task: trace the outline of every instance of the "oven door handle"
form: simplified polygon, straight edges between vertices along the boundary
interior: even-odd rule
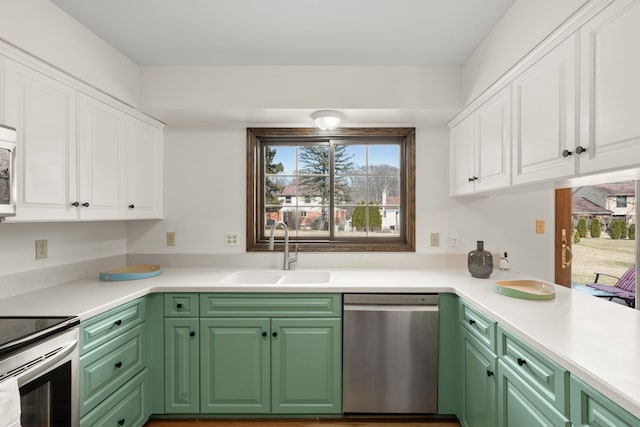
[[[67,359],[70,354],[78,347],[78,340],[74,339],[63,344],[60,350],[55,354],[45,359],[38,361],[32,366],[16,375],[19,387],[21,387],[26,384],[47,372],[51,369]]]

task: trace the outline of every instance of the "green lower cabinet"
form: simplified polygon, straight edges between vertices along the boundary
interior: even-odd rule
[[[498,364],[498,427],[524,426],[529,427],[536,427],[540,426],[551,427],[563,426],[567,427],[571,426],[570,421],[553,407],[505,363],[499,359]]]
[[[271,411],[275,414],[340,414],[342,397],[341,369],[341,320],[337,318],[276,318],[271,320],[272,336],[272,349],[271,394],[272,400]]]
[[[496,426],[496,374],[497,356],[484,345],[464,330],[462,339],[463,347],[462,361],[463,371],[463,395],[461,424],[466,427]]]
[[[201,337],[200,342],[201,361],[200,376],[200,413],[235,414],[264,414],[270,412],[270,342],[272,338],[270,331],[270,320],[266,318],[209,318],[200,320]]]
[[[571,376],[570,380],[571,396],[571,421],[575,427],[636,427],[640,426],[640,420],[635,417],[586,384],[575,377]]]
[[[199,359],[200,355],[199,338],[199,322],[197,318],[166,318],[164,322],[165,334],[165,413],[199,413],[199,391]]]

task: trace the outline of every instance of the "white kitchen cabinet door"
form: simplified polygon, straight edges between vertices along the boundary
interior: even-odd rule
[[[536,182],[572,176],[576,173],[575,148],[576,144],[577,78],[577,56],[576,36],[571,36],[517,77],[513,82],[513,163],[513,184]]]
[[[495,189],[510,185],[510,148],[511,142],[510,125],[510,87],[506,87],[451,129],[451,195],[454,196]]]
[[[580,173],[590,173],[640,165],[640,0],[618,0],[601,12],[581,29],[580,87],[581,91],[580,127],[581,143],[588,150],[580,156]]]
[[[127,117],[125,121],[125,146],[126,180],[126,218],[131,219],[162,219],[162,200],[162,177],[163,141],[162,130],[148,124],[133,117]]]
[[[475,178],[474,173],[475,155],[474,151],[475,147],[475,133],[474,116],[471,114],[451,128],[450,135],[450,164],[451,168],[450,183],[450,192],[452,196],[464,195],[473,193],[475,189]]]
[[[71,205],[75,200],[76,194],[76,94],[75,90],[15,61],[5,58],[5,75],[2,93],[2,107],[4,111],[4,123],[17,129],[17,182],[18,188],[17,215],[8,221],[47,221],[76,220],[78,209]]]
[[[122,117],[124,113],[104,103],[83,94],[78,93],[78,141],[79,187],[80,219],[96,220],[101,219],[124,219],[125,167],[124,163]]]
[[[510,85],[499,92],[475,111],[475,171],[473,176],[477,177],[475,181],[475,191],[484,191],[509,186],[511,181],[510,172],[511,161],[510,157],[511,137],[511,112]]]

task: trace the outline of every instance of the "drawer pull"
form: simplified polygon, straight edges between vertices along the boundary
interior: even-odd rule
[[[488,377],[490,377],[494,376],[494,372],[488,369],[487,370],[486,372]]]
[[[191,331],[189,334],[190,337],[193,337],[197,334],[193,331]]]
[[[176,306],[177,309],[182,309],[183,307],[184,306],[180,303],[179,302]]]
[[[267,332],[263,331],[262,333],[262,337],[267,337]]]
[[[123,426],[125,424],[125,420],[124,418],[119,420],[118,421],[118,425]]]
[[[120,320],[115,321],[114,324],[116,326],[120,326],[122,324],[122,320],[118,319]]]
[[[517,362],[519,366],[522,366],[526,364],[526,360],[525,360],[521,358],[517,358]]]
[[[121,368],[122,366],[122,362],[120,361],[116,363],[115,362],[115,367],[117,368]]]
[[[475,325],[476,323],[476,321],[472,319],[468,319],[470,320],[468,321],[470,325]]]
[[[278,333],[274,331],[272,334],[273,337],[276,338],[278,334],[276,334]]]

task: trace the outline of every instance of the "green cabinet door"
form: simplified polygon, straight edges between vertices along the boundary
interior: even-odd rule
[[[197,318],[166,318],[164,322],[165,328],[165,413],[199,413],[199,326]]]
[[[568,419],[553,407],[505,363],[499,359],[498,372],[498,427],[524,426],[529,427],[570,427],[571,424]]]
[[[204,318],[200,320],[201,332],[201,413],[235,414],[270,413],[269,385],[270,381],[270,323],[268,318]]]
[[[463,382],[462,425],[469,427],[495,426],[496,406],[496,370],[497,356],[487,348],[465,331],[463,335],[463,361],[462,365],[464,382]]]
[[[271,412],[275,414],[340,414],[342,401],[341,368],[341,320],[337,318],[275,318],[271,320],[272,334],[272,381],[271,392],[272,399]]]

